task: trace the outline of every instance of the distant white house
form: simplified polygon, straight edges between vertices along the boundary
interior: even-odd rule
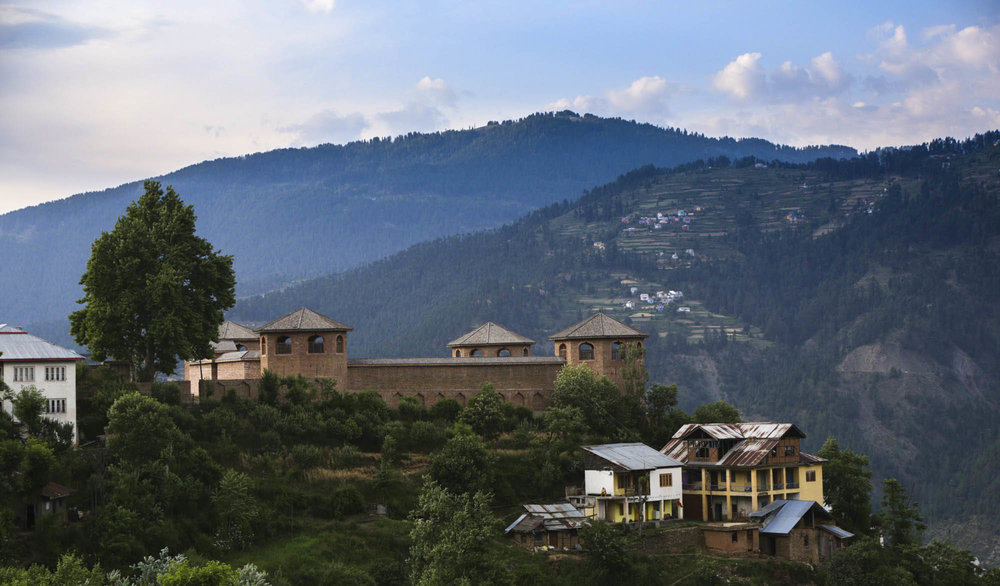
[[[649,294],[645,293],[641,293],[643,294],[640,294],[640,300],[643,301],[648,301],[649,299]]]
[[[30,334],[18,327],[0,324],[0,378],[15,393],[28,386],[34,385],[47,399],[45,416],[58,421],[71,423],[73,427],[73,442],[77,440],[76,364],[84,359],[79,354],[46,341]],[[3,410],[12,412],[12,403],[3,400]]]
[[[680,504],[682,497],[681,463],[642,443],[622,443],[582,447],[585,451],[585,487],[578,500],[593,500],[593,515],[611,522],[633,522],[658,520],[683,517],[683,511]]]
[[[691,308],[687,306],[682,306],[677,309],[677,313],[689,313],[691,312]]]

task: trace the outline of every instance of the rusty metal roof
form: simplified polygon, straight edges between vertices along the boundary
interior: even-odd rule
[[[52,500],[66,497],[75,492],[75,489],[70,488],[50,481],[41,491],[41,495],[48,500]]]
[[[585,519],[585,515],[570,503],[557,503],[555,504],[528,504],[524,505],[526,512],[505,529],[505,534],[511,531],[522,532],[531,532],[541,525],[544,529],[553,531],[578,529]]]
[[[593,446],[583,446],[583,449],[626,470],[650,470],[659,468],[678,467],[682,465],[678,460],[667,456],[642,443],[619,443]]]
[[[726,440],[737,440],[736,444],[723,454],[717,462],[703,462],[689,463],[695,465],[730,467],[752,467],[760,465],[763,461],[785,436],[802,438],[806,435],[792,423],[748,422],[746,423],[730,423],[686,424],[679,429],[661,451],[665,455],[688,465],[688,441],[699,439]],[[800,464],[815,464],[825,462],[824,459],[800,452]]]

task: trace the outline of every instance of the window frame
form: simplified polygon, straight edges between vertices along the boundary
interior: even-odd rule
[[[288,355],[292,354],[292,350],[293,346],[292,340],[290,336],[279,336],[276,341],[275,355]],[[284,339],[288,342],[283,342]]]

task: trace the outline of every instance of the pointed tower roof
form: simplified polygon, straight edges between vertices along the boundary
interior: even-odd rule
[[[535,343],[534,341],[509,330],[492,322],[488,322],[447,344],[449,347],[466,346],[515,345],[526,344],[530,345]]]
[[[317,313],[309,309],[304,307],[257,328],[256,332],[260,333],[296,331],[300,332],[345,331],[351,331],[353,328],[335,320]]]
[[[232,321],[226,320],[219,325],[219,338],[220,342],[224,340],[256,340],[258,336],[252,329]]]
[[[581,322],[557,333],[548,337],[552,340],[579,339],[612,338],[648,338],[649,334],[635,329],[602,313],[598,313]]]

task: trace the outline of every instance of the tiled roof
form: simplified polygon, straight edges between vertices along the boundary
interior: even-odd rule
[[[552,340],[575,339],[614,338],[645,338],[650,335],[635,329],[610,317],[603,313],[598,313],[583,321],[549,337]]]
[[[67,497],[76,490],[53,482],[49,482],[41,491],[42,496],[50,500]]]
[[[593,446],[584,446],[583,449],[626,470],[648,470],[660,468],[675,467],[682,466],[681,462],[669,457],[642,443],[619,443]]]
[[[255,331],[260,333],[298,331],[302,332],[317,331],[351,331],[353,328],[342,323],[303,307],[295,311],[262,326]]]
[[[252,329],[232,321],[226,320],[219,326],[219,337],[220,341],[225,340],[258,340],[258,335]]]
[[[85,358],[73,351],[61,347],[29,334],[22,329],[4,324],[0,324],[0,361],[54,361],[81,360]]]
[[[492,322],[487,322],[468,333],[454,340],[448,344],[449,347],[462,346],[481,346],[498,345],[535,344],[534,340],[522,336]]]

